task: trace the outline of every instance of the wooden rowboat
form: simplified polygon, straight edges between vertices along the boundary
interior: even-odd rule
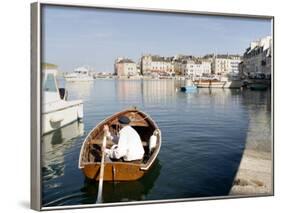
[[[104,134],[103,129],[104,125],[108,124],[110,132],[117,134],[120,130],[120,126],[117,119],[122,115],[127,116],[131,120],[130,124],[138,133],[142,141],[145,152],[144,156],[142,160],[130,162],[120,161],[105,162],[103,181],[131,181],[139,179],[151,168],[157,157],[161,146],[161,131],[153,120],[145,113],[134,108],[130,108],[128,109],[117,113],[99,123],[88,135],[84,141],[80,151],[79,163],[79,167],[87,178],[97,181],[99,177],[101,161],[101,145]],[[153,150],[149,150],[149,145],[150,137],[156,132],[156,145]],[[107,140],[107,148],[110,148],[113,144],[113,142]]]

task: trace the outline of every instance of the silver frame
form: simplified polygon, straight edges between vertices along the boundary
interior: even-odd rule
[[[112,6],[99,5],[70,3],[58,3],[46,1],[31,3],[31,114],[31,176],[31,208],[38,211],[51,210],[68,209],[87,208],[113,206],[138,205],[143,204],[166,203],[207,200],[228,199],[238,198],[261,197],[274,196],[275,191],[274,176],[274,87],[275,83],[274,76],[274,59],[275,55],[274,42],[274,16],[264,15],[241,14],[217,12],[195,11],[183,10],[151,8],[138,7]],[[168,199],[164,200],[142,201],[129,202],[100,204],[90,204],[66,206],[46,207],[42,207],[42,193],[41,189],[42,185],[41,174],[41,104],[42,97],[41,90],[41,41],[42,32],[41,25],[41,10],[44,5],[62,6],[69,7],[81,7],[128,11],[137,11],[180,14],[220,16],[225,17],[239,17],[244,18],[267,19],[271,20],[273,42],[272,73],[272,80],[271,89],[272,93],[271,106],[271,123],[272,157],[273,161],[272,166],[272,194],[260,195],[237,195],[217,196],[197,198]]]

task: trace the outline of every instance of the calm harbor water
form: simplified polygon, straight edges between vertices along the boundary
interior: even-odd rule
[[[157,123],[162,132],[162,146],[154,167],[139,181],[115,183],[104,183],[103,202],[110,202],[171,199],[184,198],[193,198],[211,196],[222,196],[228,194],[240,162],[241,156],[247,140],[252,140],[254,148],[269,151],[270,135],[270,91],[260,91],[221,89],[199,89],[193,94],[179,92],[175,89],[180,86],[180,82],[173,80],[146,80],[141,81],[125,80],[95,80],[94,82],[82,83],[65,83],[66,88],[69,92],[69,99],[84,99],[84,123],[75,122],[69,125],[43,137],[42,146],[42,173],[43,191],[42,198],[43,206],[51,206],[85,204],[94,204],[97,196],[98,184],[86,180],[83,174],[78,168],[78,160],[81,145],[85,137],[92,128],[104,118],[130,106],[136,106],[150,115]]]

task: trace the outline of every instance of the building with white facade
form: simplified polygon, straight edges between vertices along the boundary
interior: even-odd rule
[[[228,55],[230,54],[220,55],[211,54],[203,57],[196,57],[189,55],[178,55],[171,57],[164,57],[156,55],[142,55],[140,62],[140,69],[142,75],[150,75],[154,73],[160,74],[166,74],[170,75],[172,74],[179,75],[198,76],[214,74],[218,75],[235,74],[239,74],[239,64],[241,61],[241,57],[238,55]]]
[[[114,69],[115,75],[119,76],[120,77],[127,77],[134,76],[138,75],[137,66],[135,62],[129,59],[125,58],[118,58],[115,60]]]
[[[243,61],[240,65],[240,74],[245,76],[254,77],[263,75],[265,78],[270,79],[271,77],[271,66],[272,44],[272,38],[271,36],[267,36],[256,41],[251,42],[249,47],[246,50],[243,56]]]
[[[143,55],[141,58],[140,63],[140,67],[141,73],[142,75],[146,75],[151,73],[151,68],[152,56],[150,55]]]
[[[227,54],[223,55],[213,55],[211,59],[212,59],[212,66],[211,64],[212,73],[218,75],[224,75],[232,73],[233,74],[238,74],[239,72],[239,64],[241,61],[241,57],[238,55],[232,55]]]
[[[151,71],[154,72],[172,72],[173,70],[173,66],[171,62],[171,61],[168,60],[163,57],[152,57],[151,66]]]
[[[241,58],[239,56],[238,58],[234,58],[230,59],[230,72],[234,74],[238,74],[239,72],[239,63],[241,62]]]
[[[192,60],[190,60],[186,62],[185,71],[185,75],[188,76],[200,77],[204,75],[210,75],[211,73],[211,63],[208,61],[196,60],[198,61]]]
[[[158,74],[165,73],[173,73],[174,71],[174,66],[173,64],[172,57],[163,57],[156,55],[144,55],[143,57],[142,55],[140,66],[141,64],[141,73],[144,75],[148,75],[154,73],[160,73]]]

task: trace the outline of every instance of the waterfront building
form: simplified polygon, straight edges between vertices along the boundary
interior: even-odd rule
[[[178,60],[179,59],[174,59],[172,62],[172,67],[173,73],[175,73],[177,75],[184,75],[185,70],[186,66],[186,61]]]
[[[143,75],[147,75],[151,73],[151,68],[152,56],[150,55],[143,55],[141,58],[140,64],[141,74]]]
[[[150,75],[154,73],[163,74],[171,74],[174,72],[174,68],[173,57],[164,57],[156,55],[143,55],[141,58],[140,66],[141,72],[141,74],[146,75]]]
[[[272,38],[271,36],[267,36],[256,41],[251,42],[249,47],[246,50],[243,56],[243,63],[240,64],[240,74],[243,76],[248,76],[253,78],[257,77],[262,76],[265,78],[270,79],[271,77],[271,65],[272,43]]]
[[[162,75],[178,75],[199,76],[213,74],[219,75],[234,74],[239,74],[239,64],[241,61],[241,57],[238,55],[228,55],[230,54],[220,55],[210,54],[203,57],[196,57],[189,55],[181,55],[179,54],[173,57],[164,57],[156,55],[143,55],[141,58],[140,65],[141,75],[151,75],[155,74]]]
[[[239,56],[231,56],[233,57],[229,59],[230,67],[230,72],[234,74],[238,74],[239,72],[239,64],[241,61],[241,57]]]
[[[227,73],[230,69],[229,63],[227,55],[216,55],[213,59],[212,66],[212,70],[214,74],[219,75],[224,74],[222,73]]]
[[[134,76],[138,75],[137,66],[135,62],[130,59],[124,58],[118,58],[115,60],[114,69],[114,74],[118,76],[119,77],[127,77]]]
[[[202,60],[190,60],[186,62],[185,69],[185,75],[189,76],[200,77],[204,75],[210,75],[211,73],[211,62]]]
[[[211,72],[214,74],[219,75],[234,74],[238,74],[239,72],[239,65],[241,62],[241,56],[239,55],[221,54],[215,55],[217,54],[207,54],[209,55],[205,55],[202,59],[211,63]]]
[[[211,64],[212,73],[218,75],[224,75],[232,73],[233,74],[238,74],[239,72],[239,64],[241,61],[241,57],[238,55],[234,55],[224,54],[222,55],[213,55],[212,60],[212,66]]]
[[[158,73],[165,72],[172,72],[173,70],[173,66],[170,60],[164,57],[153,56],[152,58],[151,65],[151,72],[160,72]]]

